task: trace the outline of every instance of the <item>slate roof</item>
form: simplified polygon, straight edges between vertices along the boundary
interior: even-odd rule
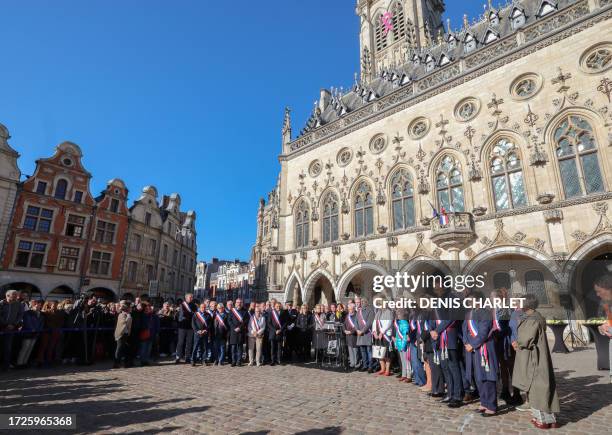
[[[515,0],[498,9],[494,7],[487,9],[477,22],[467,25],[467,18],[461,30],[447,32],[443,37],[442,42],[429,47],[413,50],[409,53],[404,64],[379,72],[376,78],[367,84],[357,82],[346,92],[332,91],[322,110],[318,104],[298,136],[298,137],[331,122],[372,102],[417,79],[422,78],[442,67],[477,52],[484,47],[514,34],[520,29],[536,21],[577,2],[579,0]],[[476,45],[469,51],[470,42]]]

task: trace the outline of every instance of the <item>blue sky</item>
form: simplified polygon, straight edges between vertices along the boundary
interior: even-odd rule
[[[258,199],[272,189],[277,175],[283,110],[286,105],[293,109],[293,132],[297,134],[307,118],[321,87],[350,87],[359,62],[358,27],[354,0],[284,0],[217,2],[207,0],[43,1],[2,0],[0,38],[2,45],[0,120],[11,131],[11,144],[21,155],[19,164],[23,174],[32,175],[36,158],[51,156],[56,145],[67,139],[82,146],[85,167],[93,174],[91,189],[96,196],[110,179],[123,178],[130,190],[130,205],[145,185],[154,184],[161,194],[180,192],[183,209],[194,209],[197,213],[199,259],[215,257],[248,259],[255,236]],[[482,12],[482,2],[448,1],[447,14],[458,28],[464,11],[473,16]]]

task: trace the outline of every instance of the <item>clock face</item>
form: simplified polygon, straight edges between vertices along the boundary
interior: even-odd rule
[[[384,30],[383,31],[385,35],[388,34],[389,31],[393,31],[393,17],[392,13],[387,11],[381,17],[381,22],[383,26]]]

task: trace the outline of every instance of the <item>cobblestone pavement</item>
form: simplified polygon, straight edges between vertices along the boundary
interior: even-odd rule
[[[110,370],[110,364],[102,363],[92,367],[68,367],[46,370],[13,371],[0,375],[0,413],[77,413],[77,433],[258,433],[262,434],[321,433],[453,433],[504,434],[537,432],[530,424],[530,414],[503,409],[497,417],[485,419],[474,413],[475,403],[453,411],[420,393],[413,385],[400,383],[393,377],[386,378],[362,373],[343,373],[321,370],[308,366],[287,365],[278,367],[195,367],[165,363],[150,367]],[[560,418],[561,428],[551,432],[561,434],[612,434],[612,391],[607,372],[595,371],[595,354],[593,348],[566,355],[553,354],[562,410]]]

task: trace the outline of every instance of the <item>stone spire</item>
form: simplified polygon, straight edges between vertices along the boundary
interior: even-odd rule
[[[283,125],[282,132],[282,142],[283,148],[287,145],[288,145],[291,140],[291,109],[288,107],[286,107],[285,110]]]

